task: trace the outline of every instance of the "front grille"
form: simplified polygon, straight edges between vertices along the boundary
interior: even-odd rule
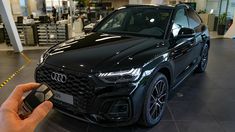
[[[81,73],[77,73],[73,71],[63,69],[59,69],[54,67],[48,66],[42,66],[36,70],[36,81],[39,83],[45,83],[51,88],[54,90],[73,96],[73,105],[68,104],[55,99],[54,98],[53,103],[60,108],[66,109],[71,111],[74,113],[86,113],[89,107],[92,103],[94,98],[94,84],[92,80],[87,74]],[[66,83],[63,83],[55,81],[51,79],[51,73],[56,72],[64,74],[68,77]]]

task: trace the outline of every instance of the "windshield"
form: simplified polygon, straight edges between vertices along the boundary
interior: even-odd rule
[[[163,38],[166,30],[169,19],[170,19],[171,11],[170,9],[163,9],[155,7],[154,8],[144,7],[139,7],[137,8],[125,8],[117,11],[112,14],[98,24],[97,26],[94,30],[95,32],[112,33],[123,33],[135,35],[152,36],[160,38]]]

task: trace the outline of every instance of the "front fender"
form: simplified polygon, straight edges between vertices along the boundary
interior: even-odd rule
[[[169,55],[169,53],[166,53],[153,59],[151,61],[144,65],[144,67],[142,69],[142,76],[141,80],[142,84],[145,84],[148,88],[148,84],[149,85],[156,74],[163,69],[167,70],[169,74],[170,81],[169,85],[173,84],[174,78],[174,73],[173,75],[174,68],[174,64],[171,60],[170,62]],[[167,74],[166,76],[168,76]]]

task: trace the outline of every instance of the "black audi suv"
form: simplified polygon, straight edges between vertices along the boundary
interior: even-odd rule
[[[198,15],[191,7],[183,4],[179,4],[175,6],[161,5],[129,5],[116,10],[106,17],[93,28],[92,32],[82,37],[74,38],[62,43],[51,47],[41,56],[40,61],[35,71],[35,78],[36,82],[45,84],[52,89],[54,93],[53,102],[56,109],[63,113],[81,120],[90,122],[106,126],[127,125],[138,122],[143,125],[148,127],[157,124],[160,120],[166,107],[169,93],[188,76],[193,72],[204,72],[206,68],[208,59],[208,53],[210,45],[210,39],[207,28]]]

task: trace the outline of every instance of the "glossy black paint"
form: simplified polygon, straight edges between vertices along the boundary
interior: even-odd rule
[[[163,73],[168,79],[170,88],[173,89],[191,73],[194,71],[201,59],[201,52],[204,44],[210,44],[208,29],[202,23],[194,29],[194,33],[191,33],[191,36],[181,37],[171,37],[171,31],[175,14],[178,10],[183,8],[188,9],[189,7],[185,5],[177,5],[176,7],[166,6],[159,6],[162,8],[172,9],[172,16],[163,40],[152,37],[146,37],[123,34],[109,34],[93,32],[81,38],[74,38],[61,44],[56,45],[52,47],[44,54],[45,60],[41,63],[38,66],[35,73],[35,81],[42,83],[49,83],[47,82],[40,82],[37,78],[37,72],[40,68],[48,65],[62,71],[65,69],[77,72],[85,73],[91,76],[95,83],[95,98],[88,111],[85,113],[87,117],[91,114],[103,115],[105,118],[106,112],[101,110],[106,101],[117,100],[124,98],[130,102],[129,108],[130,112],[128,119],[121,121],[115,121],[107,119],[107,121],[105,122],[92,121],[95,123],[109,125],[127,125],[138,121],[142,111],[143,99],[145,92],[156,73],[159,72]],[[98,73],[103,72],[110,72],[130,69],[132,68],[141,68],[141,74],[137,81],[132,82],[108,84],[100,80],[97,76]],[[76,115],[69,114],[81,119],[87,120],[88,118],[83,118]],[[125,8],[134,8],[137,6],[129,6]],[[148,6],[152,8],[155,6]]]
[[[79,70],[76,68],[85,72],[91,72],[89,71],[100,72],[118,70],[125,69],[129,69],[130,63],[134,67],[140,67],[149,60],[153,58],[157,54],[159,54],[164,51],[167,47],[161,45],[162,41],[155,38],[150,38],[130,36],[117,35],[96,33],[92,33],[81,39],[71,41],[60,44],[50,49],[49,53],[54,55],[49,55],[46,63],[54,65],[61,67],[61,66],[68,67],[70,69]],[[111,39],[104,39],[109,37]],[[157,48],[155,47],[160,46]],[[70,57],[75,56],[77,57]],[[75,62],[77,63],[70,63]]]

